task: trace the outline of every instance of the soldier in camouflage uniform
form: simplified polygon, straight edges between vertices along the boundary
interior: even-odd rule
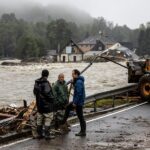
[[[37,113],[37,128],[38,138],[43,138],[43,126],[45,129],[44,131],[45,139],[51,139],[55,137],[49,134],[51,133],[49,132],[50,128],[50,124],[53,118],[53,108],[54,98],[51,85],[47,79],[49,75],[49,74],[48,70],[43,70],[42,72],[42,76],[41,78],[36,80],[35,82],[34,89],[34,93],[36,97]]]

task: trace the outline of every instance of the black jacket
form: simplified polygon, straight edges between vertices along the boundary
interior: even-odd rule
[[[53,107],[54,97],[53,95],[51,86],[49,82],[46,78],[39,78],[41,79],[37,79],[35,82],[34,89],[33,91],[36,97],[36,99],[37,109],[39,113],[49,113],[53,111]]]

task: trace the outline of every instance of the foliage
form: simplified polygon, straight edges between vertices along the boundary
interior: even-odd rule
[[[68,43],[70,39],[72,39],[77,42],[78,42],[90,36],[93,36],[98,34],[101,32],[104,36],[112,38],[117,42],[131,42],[135,48],[138,48],[138,53],[142,55],[145,54],[149,54],[150,42],[150,31],[149,24],[147,24],[147,28],[142,24],[139,29],[132,30],[125,25],[121,26],[115,25],[111,22],[106,21],[105,19],[101,17],[93,19],[93,21],[86,24],[79,24],[76,22],[68,22],[63,19],[58,19],[54,20],[49,15],[48,18],[49,22],[27,22],[21,19],[16,18],[15,14],[11,13],[9,14],[3,14],[0,19],[0,57],[14,57],[21,58],[40,57],[45,55],[47,50],[55,49],[56,50],[62,49]]]
[[[138,45],[139,43],[138,48],[139,46],[138,53],[141,55],[150,55],[150,27],[148,23],[146,27],[143,25],[141,25],[140,30],[139,36],[138,39]]]
[[[60,20],[52,21],[52,22],[48,24],[47,31],[47,37],[49,40],[50,45],[50,49],[57,49],[60,44],[60,48],[63,48],[68,42],[71,38],[71,30],[70,30],[67,22],[63,19],[58,19]]]

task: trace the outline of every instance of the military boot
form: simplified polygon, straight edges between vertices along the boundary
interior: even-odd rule
[[[38,136],[37,137],[38,139],[42,139],[43,137],[43,126],[37,126],[37,130]]]
[[[45,126],[45,139],[48,140],[56,138],[55,137],[55,136],[51,134],[49,130],[51,128],[49,126]]]

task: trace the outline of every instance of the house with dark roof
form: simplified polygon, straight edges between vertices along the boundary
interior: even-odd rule
[[[66,46],[60,51],[58,56],[57,57],[57,61],[60,62],[79,62],[83,61],[83,57],[84,53],[79,47],[73,40],[70,40],[68,44],[66,44]]]
[[[109,48],[110,47],[116,43],[117,42],[112,39],[112,38],[104,36],[97,35],[95,36],[91,36],[87,38],[81,42],[78,43],[78,47],[85,53],[91,51],[102,51]]]
[[[117,42],[112,39],[105,36],[95,35],[97,36],[91,36],[87,38],[81,42],[77,43],[77,44],[72,40],[70,40],[68,44],[66,44],[65,48],[64,48],[60,51],[58,56],[57,57],[57,61],[60,62],[80,62],[84,60],[86,58],[90,56],[93,56],[102,51],[109,48]]]
[[[130,42],[119,42],[122,46],[127,47],[127,48],[132,50],[133,48],[133,44]]]

